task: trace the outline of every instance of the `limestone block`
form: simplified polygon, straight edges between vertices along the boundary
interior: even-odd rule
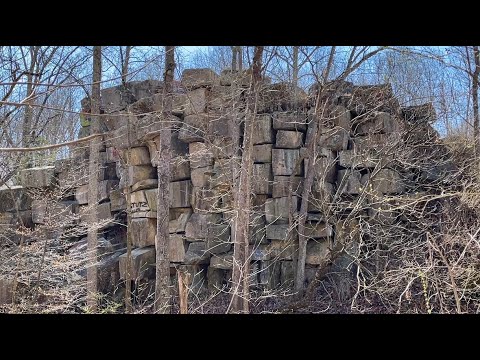
[[[136,218],[131,220],[131,228],[132,244],[136,247],[140,248],[152,245],[155,245],[155,239],[157,228],[157,223],[156,219],[150,218]]]
[[[307,250],[306,261],[305,259],[306,264],[315,265],[320,265],[323,259],[328,255],[329,251],[329,241],[325,240],[315,241],[317,240],[309,240],[307,243]]]
[[[208,92],[207,88],[198,88],[194,90],[187,91],[186,96],[186,102],[184,110],[184,115],[187,116],[195,114],[206,113],[206,107]]]
[[[169,239],[169,258],[170,262],[179,263],[179,262],[183,262],[185,258],[185,249],[184,236],[180,234],[170,234]]]
[[[199,142],[204,140],[207,132],[208,122],[212,119],[206,114],[199,113],[197,114],[185,116],[184,121],[178,135],[178,139],[186,143]]]
[[[287,149],[272,149],[272,169],[275,176],[279,175],[282,176],[288,176],[293,173],[296,175],[301,175],[301,165],[296,167],[298,160],[300,156],[300,151],[297,149],[293,150]]]
[[[291,196],[291,198],[287,197],[272,198],[268,199],[265,203],[265,217],[268,224],[272,223],[279,224],[287,224],[289,219],[289,211],[293,216],[297,211],[299,198],[295,196]],[[288,205],[290,200],[290,206]]]
[[[303,133],[296,131],[278,130],[276,138],[276,147],[279,148],[295,149],[301,147],[303,143]]]
[[[207,187],[210,182],[210,177],[214,174],[213,171],[213,166],[209,166],[207,167],[197,168],[191,170],[191,177],[192,185],[195,187]]]
[[[290,195],[301,195],[303,188],[303,177],[296,176],[292,177],[288,176],[274,176],[273,184],[272,197],[275,198],[286,197]],[[290,179],[292,179],[292,193],[290,193]]]
[[[170,233],[181,233],[185,232],[187,222],[192,214],[191,208],[178,208],[176,209],[170,209],[169,234]]]
[[[111,210],[112,212],[125,210],[127,207],[125,195],[118,189],[114,190],[112,190],[109,195],[110,197],[111,206]]]
[[[50,187],[55,183],[55,179],[54,175],[55,171],[55,166],[46,166],[42,167],[35,167],[21,170],[21,185],[26,188],[35,188]]]
[[[206,68],[199,68],[197,69],[185,69],[182,74],[181,82],[184,87],[188,89],[195,89],[201,87],[210,87],[218,83],[219,83],[219,76],[215,72],[210,69]]]
[[[192,170],[194,169],[206,167],[213,165],[213,153],[205,143],[201,142],[191,142],[189,145],[189,154],[190,166]]]
[[[233,254],[223,254],[221,255],[213,255],[211,258],[210,263],[210,267],[216,269],[231,270],[233,267]]]
[[[229,251],[232,247],[231,237],[230,230],[230,226],[225,224],[212,224],[209,226],[207,226],[207,236],[206,241],[207,251],[211,254],[216,254],[225,253]]]
[[[307,115],[303,113],[293,112],[277,112],[273,114],[273,128],[277,130],[289,130],[306,131],[307,125],[306,126],[307,120]]]
[[[260,145],[254,145],[253,148],[253,155],[252,155],[254,163],[271,163],[272,161],[272,144],[262,144]]]
[[[333,128],[335,129],[328,130],[320,136],[318,144],[319,146],[336,151],[344,150],[348,148],[348,142],[350,137],[348,132],[342,128]]]
[[[155,273],[155,258],[156,254],[154,245],[149,247],[139,248],[134,249],[131,251],[130,266],[130,279],[139,280],[139,279],[150,278],[154,277]],[[120,279],[127,279],[127,268],[128,260],[127,253],[123,253],[119,258]]]
[[[190,180],[186,180],[182,181],[178,181],[169,183],[170,201],[170,207],[173,208],[189,207],[193,189],[192,190],[192,185]]]
[[[205,214],[193,213],[188,220],[185,229],[185,235],[188,241],[197,241],[202,240],[207,238],[207,231],[208,227],[219,222],[221,219],[221,214]]]
[[[141,181],[144,180],[157,178],[157,169],[149,165],[140,165],[136,166],[127,166],[128,174],[128,180],[127,185],[132,186]],[[123,181],[123,176],[122,179]]]
[[[282,240],[284,241],[296,239],[298,237],[298,233],[296,232],[296,228],[291,230],[288,224],[273,225],[271,224],[266,226],[266,235],[267,239],[274,240]]]
[[[170,174],[170,181],[176,181],[190,179],[190,164],[189,166],[188,156],[176,156],[171,159]]]
[[[252,182],[253,192],[256,194],[265,194],[272,195],[272,182],[273,178],[272,173],[271,164],[267,163],[265,164],[253,164],[253,173]]]
[[[187,252],[186,252],[184,260],[185,264],[194,265],[208,264],[210,261],[210,253],[206,250],[206,246],[205,242],[193,242],[189,243]]]
[[[136,147],[131,149],[130,148],[130,152],[128,149],[124,150],[123,151],[123,158],[125,161],[129,160],[129,164],[134,166],[143,165],[151,165],[150,157],[150,153],[149,152],[148,147]],[[128,152],[130,157],[128,160]]]
[[[253,145],[260,144],[273,143],[272,119],[271,119],[270,115],[257,115],[254,120],[254,125],[253,123],[254,128],[253,135]]]

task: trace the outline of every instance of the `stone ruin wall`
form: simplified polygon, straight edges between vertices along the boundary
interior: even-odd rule
[[[170,198],[170,258],[172,279],[176,279],[176,270],[186,271],[193,275],[192,289],[213,291],[228,286],[232,270],[233,245],[231,241],[232,206],[232,161],[235,161],[231,122],[232,117],[241,118],[245,111],[245,95],[249,82],[249,78],[225,70],[220,76],[208,69],[185,69],[174,96]],[[389,146],[403,142],[401,132],[413,123],[422,124],[417,131],[420,137],[437,138],[436,133],[427,122],[435,116],[430,105],[401,108],[389,85],[357,86],[344,82],[327,95],[328,104],[317,145],[319,155],[315,163],[315,178],[310,197],[306,227],[307,244],[306,271],[307,281],[311,280],[328,249],[343,237],[353,236],[357,222],[345,219],[352,205],[369,185],[379,197],[408,192],[408,185],[398,173],[403,170],[389,164],[381,154],[395,154]],[[125,276],[126,262],[126,188],[131,187],[132,276],[138,284],[154,285],[157,179],[155,151],[159,141],[154,134],[158,129],[162,105],[163,82],[148,80],[102,90],[102,130],[105,134],[101,154],[98,215],[102,223],[99,253],[99,289],[104,292],[113,291]],[[294,225],[289,224],[289,214],[298,213],[307,159],[297,163],[306,150],[304,146],[315,95],[315,86],[308,95],[298,88],[295,95],[288,84],[269,84],[266,80],[258,99],[253,142],[253,206],[251,234],[251,286],[256,289],[273,289],[291,286],[294,278],[294,261],[298,235]],[[21,172],[21,185],[0,191],[0,216],[3,233],[10,234],[9,241],[19,241],[14,231],[20,222],[32,228],[44,223],[48,213],[61,212],[62,219],[73,215],[75,227],[88,227],[86,215],[91,209],[88,204],[88,142],[71,147],[72,158],[56,161],[54,166],[26,169]],[[55,232],[72,243],[69,253],[86,254],[86,233],[69,235],[66,227],[62,227]],[[60,189],[62,198],[53,208],[40,198],[32,199],[31,190]],[[90,135],[90,118],[83,116],[79,138]],[[380,215],[373,205],[361,214],[373,220]],[[350,261],[346,254],[338,264],[344,272]],[[129,145],[127,127],[130,127],[130,163],[127,167],[125,161]],[[83,111],[88,112],[88,101],[82,101]],[[292,182],[292,194],[289,185],[290,178]]]

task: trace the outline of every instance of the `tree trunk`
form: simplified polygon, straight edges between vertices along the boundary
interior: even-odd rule
[[[237,48],[238,56],[238,70],[241,71],[243,70],[243,51],[242,46],[238,46]]]
[[[478,90],[479,86],[480,64],[480,52],[478,46],[473,46],[474,57],[475,69],[473,74],[472,85],[472,99],[473,103],[474,123],[474,133],[475,155],[478,163],[480,160],[480,117],[479,113]]]
[[[94,137],[90,143],[89,170],[88,202],[92,207],[89,216],[89,222],[90,222],[87,241],[88,264],[87,271],[87,306],[90,312],[97,312],[97,244],[98,246],[97,231],[98,222],[97,213],[98,185],[99,161],[100,137]],[[91,133],[95,134],[99,133],[100,95],[100,87],[102,66],[101,57],[102,51],[100,46],[95,46],[93,50],[93,78],[92,85],[91,108],[92,117],[91,126]]]
[[[294,46],[293,49],[293,75],[292,80],[295,93],[296,93],[296,88],[298,85],[298,75],[299,71],[298,58],[299,47],[298,46]]]
[[[130,58],[131,46],[126,46],[125,56],[124,60],[122,64],[122,83],[125,87],[125,85],[127,81],[128,69]]]
[[[232,51],[232,63],[231,68],[232,66],[232,71],[235,71],[237,67],[237,47],[235,46],[233,46],[231,47]]]
[[[256,115],[256,105],[258,89],[260,84],[262,63],[263,47],[257,46],[255,50],[252,69],[252,84],[247,101],[247,112],[245,120],[245,124],[243,144],[243,150],[240,173],[235,193],[235,207],[236,217],[233,230],[234,236],[234,244],[233,279],[231,311],[235,313],[249,313],[249,274],[250,270],[249,241],[249,232],[251,201],[251,180],[253,169],[252,153],[253,151],[253,144],[252,140]]]
[[[158,178],[157,219],[157,234],[155,243],[156,249],[156,274],[155,297],[155,313],[168,313],[170,310],[170,276],[169,247],[169,193],[171,150],[171,132],[169,119],[172,117],[173,95],[173,84],[175,63],[173,46],[165,46],[164,102],[162,118],[160,125],[160,143],[158,157],[159,161],[157,166]]]

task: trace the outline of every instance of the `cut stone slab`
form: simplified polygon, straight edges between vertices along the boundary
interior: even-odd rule
[[[179,132],[178,139],[186,143],[199,142],[204,140],[206,136],[207,131],[208,123],[211,119],[207,114],[195,114],[191,115],[185,116],[183,124]]]
[[[131,213],[152,211],[151,210],[151,208],[150,208],[145,195],[145,191],[141,190],[139,191],[131,192]]]
[[[284,241],[296,239],[298,236],[296,232],[296,229],[290,229],[288,224],[273,225],[271,224],[266,226],[266,235],[267,239],[274,240],[282,240]]]
[[[149,179],[153,179],[157,178],[157,169],[153,167],[150,165],[139,165],[137,166],[128,166],[128,170],[129,174],[128,179],[128,186],[132,186],[136,184],[138,182]],[[123,176],[122,179],[123,181]]]
[[[271,255],[271,258],[275,260],[292,260],[296,250],[296,244],[292,241],[275,240],[271,240],[270,244],[268,245],[268,249]]]
[[[206,238],[207,251],[211,254],[215,254],[226,253],[232,248],[230,226],[223,224],[212,224],[209,226],[207,226],[207,240]]]
[[[196,168],[191,170],[191,177],[192,185],[195,187],[207,187],[210,182],[210,177],[214,174],[213,171],[213,166],[207,166],[209,167]]]
[[[132,192],[140,190],[157,189],[158,187],[158,179],[145,179],[147,180],[142,180],[134,184],[131,188],[131,190]]]
[[[348,170],[339,170],[338,175],[337,184],[339,188],[341,194],[357,195],[361,193],[363,188],[360,172],[356,171]]]
[[[38,188],[49,187],[53,185],[55,181],[55,166],[46,166],[44,167],[37,167],[25,169],[21,171],[21,185],[26,188]]]
[[[272,198],[288,197],[290,195],[300,195],[303,190],[303,177],[296,176],[292,177],[292,193],[289,192],[290,188],[290,176],[274,176],[272,194]]]
[[[297,149],[293,150],[287,149],[272,149],[272,171],[275,176],[288,176],[293,173],[296,175],[301,175],[301,165],[296,167],[298,159],[300,158],[300,151]]]
[[[193,213],[188,220],[185,229],[185,235],[188,241],[197,241],[202,240],[207,238],[208,227],[219,222],[221,219],[221,214],[205,214]]]
[[[306,223],[305,226],[305,236],[308,238],[313,238],[315,239],[327,237],[331,237],[333,234],[333,230],[331,225],[323,223]]]
[[[0,212],[5,212],[10,211],[14,212],[16,209],[21,210],[25,210],[30,209],[32,202],[32,198],[28,194],[27,190],[21,186],[10,186],[9,188],[2,186],[0,189]]]
[[[112,190],[109,195],[110,197],[111,206],[111,210],[112,212],[126,210],[127,206],[125,195],[118,189],[114,190]]]
[[[397,119],[388,113],[384,112],[377,112],[377,111],[362,117],[357,120],[358,125],[354,125],[354,132],[359,135],[362,135],[378,133],[393,133],[401,131],[401,127],[398,119]]]
[[[144,165],[149,165],[151,166],[150,154],[148,148],[149,147],[137,147],[130,149],[130,152],[128,149],[124,150],[123,158],[126,162],[128,158],[128,152],[130,153],[129,164],[133,166]]]
[[[181,233],[185,232],[187,222],[192,214],[191,208],[179,208],[175,209],[170,209],[169,234],[176,233]]]
[[[189,154],[190,166],[192,170],[194,169],[212,166],[213,164],[213,154],[209,148],[205,143],[201,142],[190,142],[189,145]]]
[[[186,264],[193,265],[197,265],[208,264],[210,261],[210,257],[211,257],[210,253],[206,251],[206,244],[203,242],[193,242],[188,244],[188,249],[185,255],[184,262]]]
[[[262,144],[273,143],[272,119],[271,119],[270,115],[257,115],[254,121],[253,145]]]
[[[170,234],[169,241],[169,260],[172,262],[180,263],[184,261],[185,257],[185,249],[184,236],[179,234]]]
[[[195,89],[201,87],[210,87],[215,84],[219,83],[219,76],[215,72],[210,69],[206,68],[199,68],[197,69],[185,69],[182,74],[181,82],[184,87],[188,89]]]
[[[282,130],[278,130],[276,138],[276,148],[282,148],[293,149],[300,148],[303,144],[303,134],[302,132]]]
[[[259,145],[254,145],[253,148],[253,159],[254,163],[271,163],[272,161],[272,144],[263,144]]]
[[[190,179],[190,167],[189,163],[188,158],[187,156],[178,156],[173,158],[171,162],[170,173],[170,181],[177,181]]]
[[[289,220],[289,214],[290,210],[293,215],[297,212],[299,198],[296,196],[291,196],[291,200],[289,197],[271,198],[266,200],[265,205],[265,217],[268,224],[272,223],[279,224],[287,224]],[[290,208],[289,205],[289,200],[290,202]]]
[[[157,227],[157,223],[156,219],[150,218],[137,218],[131,220],[131,230],[132,242],[134,246],[140,248],[148,246],[155,245],[155,239]]]
[[[229,270],[233,269],[233,254],[226,254],[222,255],[213,255],[210,261],[210,267],[217,269]]]
[[[150,278],[154,277],[155,271],[155,247],[151,246],[153,247],[138,248],[131,250],[130,275],[130,279],[137,280],[146,278]],[[127,268],[128,260],[127,253],[123,253],[119,258],[120,279],[127,279]]]
[[[205,88],[198,88],[198,89],[187,91],[186,96],[186,101],[184,109],[184,115],[187,116],[195,114],[204,113],[206,112],[206,106],[208,94],[208,90]]]
[[[273,178],[271,168],[271,164],[265,163],[267,164],[253,164],[253,179],[252,177],[253,192],[256,194],[263,194],[272,195],[272,182]]]
[[[56,202],[53,204],[40,200],[33,200],[32,205],[31,215],[33,223],[38,224],[43,224],[45,221],[45,217],[48,216],[52,220],[56,218],[61,218],[62,220],[68,216],[72,214],[78,213],[78,208],[79,204],[75,201],[68,201]]]
[[[192,185],[190,180],[186,180],[182,181],[172,182],[169,184],[170,200],[170,204],[169,204],[171,208],[178,208],[189,207],[192,195]]]
[[[330,149],[336,151],[346,150],[348,147],[348,142],[350,137],[348,132],[342,128],[334,128],[321,135],[319,139],[318,145],[324,148]]]
[[[323,259],[328,255],[329,249],[329,242],[326,240],[318,241],[312,240],[307,241],[307,247],[306,264],[315,265],[320,265]]]
[[[277,130],[291,130],[306,131],[307,115],[302,113],[288,112],[276,112],[273,116],[273,128]]]

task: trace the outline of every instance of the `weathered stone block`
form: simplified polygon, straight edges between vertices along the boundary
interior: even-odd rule
[[[287,224],[289,219],[289,213],[291,212],[293,216],[297,211],[299,198],[295,196],[291,196],[291,198],[287,197],[274,198],[268,199],[265,203],[265,217],[268,224],[272,223],[279,224]]]
[[[302,146],[303,142],[303,133],[301,132],[294,131],[278,130],[276,138],[276,147],[279,148],[283,148],[294,149],[299,148]]]
[[[21,186],[14,186],[6,187],[2,186],[0,189],[0,212],[14,211],[19,210],[25,210],[30,209],[32,202],[32,198],[28,194],[26,189]]]
[[[212,141],[211,140],[212,146],[211,148],[213,153],[214,158],[218,160],[219,159],[223,160],[226,159],[230,159],[236,156],[235,151],[236,148],[232,138],[214,137]]]
[[[201,188],[194,188],[192,195],[192,207],[195,212],[220,212],[220,201],[221,197],[219,193],[213,190]]]
[[[205,88],[200,88],[193,90],[186,92],[186,102],[184,110],[184,115],[187,116],[195,114],[205,113],[208,93],[208,90]]]
[[[339,151],[344,150],[348,148],[348,142],[350,137],[348,132],[342,128],[333,128],[335,129],[328,130],[320,136],[319,140],[318,145],[324,148],[330,149],[335,151]]]
[[[125,161],[129,160],[129,164],[134,166],[143,165],[151,165],[150,154],[148,148],[149,147],[137,147],[130,149],[130,152],[128,149],[124,150],[123,151],[123,158]],[[128,155],[130,156],[128,159]]]
[[[366,185],[370,190],[370,183],[373,190],[379,193],[384,194],[390,194],[401,193],[405,192],[405,184],[403,183],[399,174],[393,170],[389,169],[382,169],[372,176],[367,174],[362,177],[362,183]]]
[[[272,169],[274,175],[287,176],[291,175],[293,173],[296,175],[301,175],[301,163],[297,167],[297,162],[300,157],[300,151],[296,149],[295,150],[283,149],[272,149]]]
[[[53,185],[55,181],[55,176],[54,178],[55,170],[55,166],[46,166],[44,167],[37,167],[25,169],[21,171],[21,185],[26,188],[36,188],[49,187]]]
[[[225,270],[217,269],[213,268],[209,266],[207,272],[207,274],[208,288],[210,292],[215,293],[222,290],[224,286],[223,283],[225,279]]]
[[[358,136],[353,139],[353,148],[356,152],[358,154],[362,155],[364,152],[373,150],[377,153],[386,153],[390,149],[394,149],[401,145],[401,136],[397,132],[392,134],[372,134],[365,136]]]
[[[206,239],[207,235],[207,231],[208,227],[219,222],[221,219],[221,214],[205,214],[193,213],[187,222],[185,229],[185,235],[188,241],[196,241]]]
[[[263,144],[259,145],[254,145],[253,148],[253,159],[254,163],[271,163],[272,161],[272,144]]]
[[[181,233],[185,232],[187,222],[192,214],[191,208],[178,208],[176,209],[170,209],[169,234],[170,233]]]
[[[140,248],[152,245],[155,245],[155,239],[157,228],[157,223],[156,219],[150,218],[136,218],[131,220],[131,228],[132,244],[136,247]]]
[[[225,254],[221,255],[213,255],[210,261],[210,267],[216,269],[231,270],[233,267],[233,254]]]
[[[219,159],[215,161],[213,170],[213,174],[211,178],[211,187],[214,188],[218,187],[223,188],[230,188],[233,181],[233,176],[232,163],[233,159]]]
[[[143,180],[152,179],[157,179],[157,169],[149,165],[140,165],[138,166],[128,166],[128,182],[125,183],[129,186],[132,186],[139,182]],[[121,179],[123,182],[123,177]]]
[[[305,259],[306,264],[315,265],[320,265],[323,259],[328,255],[329,251],[329,242],[326,240],[317,241],[315,240],[309,240],[307,243],[307,250],[306,261]]]
[[[185,258],[185,249],[184,236],[180,234],[170,234],[169,241],[169,260],[172,262],[183,262]]]
[[[190,179],[190,167],[189,163],[188,158],[187,156],[179,156],[172,158],[171,162],[170,173],[170,181],[178,181],[183,180]]]
[[[206,250],[206,246],[205,242],[193,242],[189,243],[187,252],[186,252],[184,260],[185,264],[194,265],[208,264],[210,261],[210,253]]]
[[[251,216],[249,231],[250,231],[249,244],[256,244],[254,245],[262,244],[267,242],[266,238],[265,217],[263,211],[262,213],[254,212]]]
[[[401,130],[399,120],[387,113],[383,112],[379,112],[375,111],[375,112],[367,114],[358,118],[354,120],[354,124],[353,129],[356,134],[361,135],[371,134],[378,133],[389,133],[398,132]]]
[[[80,205],[88,204],[88,184],[84,184],[86,185],[81,185],[81,186],[75,189],[75,199],[79,204]]]
[[[342,128],[349,132],[351,131],[351,115],[350,111],[343,106],[339,105],[336,105],[332,110],[331,117],[332,115],[332,121],[334,126]]]
[[[189,155],[190,165],[191,169],[195,169],[200,168],[211,166],[213,165],[213,153],[205,143],[201,142],[193,142],[189,144]]]
[[[312,212],[316,212],[321,211],[321,206],[332,202],[333,198],[334,190],[334,185],[330,183],[321,180],[315,179],[312,186],[312,191],[309,197],[308,206],[308,210],[306,211]]]
[[[252,142],[253,140],[253,145],[260,144],[273,143],[272,119],[271,119],[270,115],[257,115],[254,120],[254,125],[253,137]]]
[[[132,192],[140,190],[146,190],[157,189],[158,187],[158,180],[156,179],[145,179],[147,180],[142,180],[134,184],[131,188],[131,190]]]
[[[216,254],[225,253],[229,251],[232,247],[231,239],[230,235],[230,226],[223,224],[212,224],[209,226],[207,226],[207,239],[206,243],[207,247],[207,251],[211,254]]]
[[[120,151],[118,150],[114,147],[106,147],[106,160],[108,163],[112,163],[120,161]]]
[[[253,192],[256,194],[265,194],[272,195],[272,183],[273,177],[272,175],[271,164],[267,163],[265,164],[253,164],[253,179],[252,177]]]
[[[111,191],[118,189],[119,181],[117,180],[103,180],[98,183],[98,201],[102,201],[108,199],[109,199],[109,195]]]
[[[155,273],[155,247],[151,247],[139,248],[131,250],[130,271],[130,279],[137,280],[146,278],[150,278],[154,277]],[[123,253],[119,258],[120,279],[127,279],[127,266],[128,262],[127,253]]]
[[[273,114],[273,128],[277,130],[291,130],[306,131],[307,125],[306,126],[307,120],[307,115],[303,113],[289,112],[277,112]]]
[[[210,89],[210,93],[208,95],[208,101],[207,105],[208,109],[218,110],[223,111],[221,110],[227,111],[231,109],[235,101],[238,101],[241,91],[230,86],[214,86]]]
[[[206,114],[198,114],[185,116],[183,124],[179,132],[178,139],[186,143],[199,142],[204,140],[206,136],[207,132],[208,122],[212,119]]]
[[[110,197],[111,206],[111,210],[112,212],[126,210],[127,207],[125,195],[118,189],[114,190],[112,190],[109,195]]]
[[[0,305],[10,304],[13,300],[13,287],[14,283],[12,279],[2,278],[0,278]]]
[[[282,241],[292,240],[296,239],[298,236],[296,232],[296,229],[290,229],[289,225],[287,224],[273,225],[271,224],[266,226],[266,235],[267,239],[274,240],[284,240]]]
[[[318,238],[331,237],[333,234],[333,230],[331,225],[330,224],[320,223],[312,222],[314,223],[308,223],[308,221],[305,225],[305,235],[307,238],[318,239]]]
[[[293,241],[275,240],[271,240],[270,244],[268,245],[268,249],[270,252],[272,259],[277,260],[292,260],[294,255],[296,251],[296,245]]]
[[[379,156],[373,151],[365,151],[364,153],[360,154],[353,150],[344,150],[339,152],[339,162],[340,166],[347,168],[355,168],[353,169],[362,168],[374,168],[380,160]]]
[[[292,195],[301,195],[303,188],[303,177],[293,176],[295,177],[285,176],[274,176],[273,184],[272,197],[275,198],[286,197]],[[292,191],[290,194],[290,179],[292,179]]]
[[[172,182],[169,184],[170,200],[170,208],[190,207],[190,202],[192,195],[192,185],[190,180],[186,180],[182,181]]]
[[[199,68],[197,69],[185,69],[182,74],[181,82],[184,87],[188,89],[195,89],[201,87],[210,87],[215,84],[219,83],[219,76],[215,72],[210,69],[206,68]]]
[[[196,187],[207,187],[210,182],[210,178],[214,173],[213,174],[213,169],[212,165],[207,167],[197,168],[191,170],[191,181],[193,186]]]
[[[363,188],[360,171],[353,170],[339,170],[338,173],[337,185],[341,194],[357,195],[361,193]]]
[[[293,261],[282,261],[280,266],[281,270],[281,275],[280,279],[282,288],[283,287],[292,287],[294,282],[294,278],[295,272]]]
[[[40,200],[34,200],[32,203],[31,217],[34,224],[43,224],[47,220],[53,221],[55,218],[59,218],[63,220],[67,217],[73,214],[78,213],[78,205],[79,205],[77,201],[69,201],[55,202],[53,203]]]

